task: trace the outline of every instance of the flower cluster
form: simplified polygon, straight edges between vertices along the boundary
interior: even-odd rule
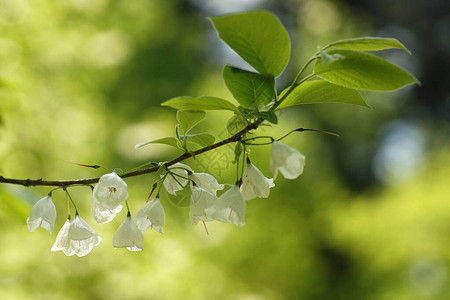
[[[245,225],[246,202],[255,198],[267,198],[270,193],[270,188],[274,187],[274,181],[279,171],[285,178],[294,179],[303,173],[306,158],[296,149],[273,140],[270,159],[270,169],[273,174],[273,179],[266,178],[262,172],[247,158],[245,169],[236,183],[218,196],[218,191],[225,190],[225,185],[219,183],[212,175],[205,173],[197,173],[185,164],[177,163],[166,168],[165,172],[154,186],[147,202],[140,209],[134,219],[131,214],[127,202],[128,195],[127,185],[121,177],[114,172],[101,176],[97,185],[93,188],[92,195],[91,213],[96,223],[106,223],[112,221],[123,208],[122,203],[125,202],[128,212],[125,219],[117,230],[113,238],[113,247],[118,248],[125,248],[131,251],[142,251],[144,244],[144,237],[143,232],[151,228],[162,234],[165,221],[165,213],[159,197],[159,190],[154,200],[148,201],[156,187],[164,187],[168,194],[175,195],[185,189],[190,189],[190,222],[193,226],[199,222],[216,221],[233,224],[240,227]],[[86,255],[103,240],[79,214],[75,206],[76,213],[73,219],[69,216],[57,235],[52,251],[61,251],[68,256],[76,255],[81,257]],[[34,204],[27,222],[28,228],[31,232],[40,226],[51,233],[56,219],[56,210],[51,193]],[[66,188],[63,188],[74,205],[75,205]]]

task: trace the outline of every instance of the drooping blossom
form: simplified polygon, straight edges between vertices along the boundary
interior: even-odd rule
[[[242,196],[240,189],[238,185],[234,185],[234,186],[221,195],[216,203],[211,207],[207,209],[207,213],[212,219],[227,223],[231,223],[239,227],[245,226],[245,215],[246,203]]]
[[[130,251],[139,251],[143,250],[144,238],[143,233],[139,229],[129,213],[128,213],[127,217],[121,225],[120,225],[113,238],[113,246],[116,248],[126,248]]]
[[[208,191],[198,186],[194,185],[192,189],[192,192],[190,200],[190,221],[192,225],[196,224],[200,221],[206,222],[207,221],[212,221],[213,219],[207,214],[206,210],[212,206],[217,201],[217,197]]]
[[[100,177],[98,184],[93,188],[91,211],[94,218],[98,223],[106,223],[111,221],[122,208],[121,202],[125,201],[128,198],[127,185],[123,179],[114,172],[107,174]]]
[[[163,233],[162,227],[165,221],[165,213],[160,201],[159,197],[156,198],[146,203],[139,211],[135,219],[135,222],[139,230],[143,231],[147,230],[151,228],[161,233]]]
[[[207,173],[190,173],[189,177],[196,185],[204,189],[214,195],[216,195],[216,194],[218,190],[222,190],[225,186],[223,184],[219,184],[215,177],[214,176]]]
[[[249,161],[248,161],[242,180],[241,190],[242,196],[244,200],[250,200],[258,197],[261,198],[267,198],[270,192],[270,188],[274,187],[273,179],[269,179],[264,176],[264,174]]]
[[[279,170],[286,179],[294,179],[301,175],[303,171],[305,164],[305,156],[296,149],[276,141],[275,140],[272,144],[270,160],[270,169],[273,174],[275,180]]]
[[[171,172],[160,177],[166,176],[163,183],[166,190],[169,194],[176,195],[176,192],[182,190],[188,183],[188,171],[192,173],[192,169],[188,166],[181,163],[177,163],[167,168]]]
[[[68,219],[64,224],[58,234],[55,242],[51,250],[54,251],[61,251],[68,256],[76,255],[80,257],[84,256],[88,254],[92,251],[93,247],[97,246],[102,240],[100,236],[77,214],[73,220]]]
[[[27,226],[30,232],[32,232],[39,227],[46,229],[50,233],[52,232],[56,218],[56,209],[50,194],[41,199],[32,207],[30,215],[27,219]]]

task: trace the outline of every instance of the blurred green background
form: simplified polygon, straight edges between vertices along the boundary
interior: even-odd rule
[[[394,50],[380,53],[413,73],[423,84],[391,93],[364,93],[372,109],[337,104],[304,106],[280,112],[280,125],[259,131],[278,136],[295,127],[312,127],[339,132],[339,138],[310,133],[292,135],[284,141],[300,150],[308,158],[305,173],[295,181],[278,178],[269,199],[257,199],[248,203],[245,228],[237,228],[227,224],[209,223],[209,237],[201,226],[189,226],[188,208],[175,206],[163,195],[162,203],[166,211],[165,235],[150,231],[145,233],[145,250],[138,253],[112,248],[112,236],[126,214],[122,211],[111,224],[97,225],[89,213],[90,191],[85,186],[70,189],[82,215],[104,239],[86,258],[67,257],[61,252],[49,252],[57,233],[66,218],[66,199],[61,190],[53,193],[59,216],[52,236],[41,229],[29,234],[25,222],[33,203],[50,189],[0,185],[0,299],[351,299],[450,299],[450,138],[450,95],[448,84],[450,61],[450,8],[447,0],[340,0],[241,0],[137,0],[131,1],[91,0],[0,0],[0,174],[7,177],[61,179],[101,176],[103,171],[87,169],[68,164],[66,160],[128,170],[149,160],[166,160],[178,155],[177,151],[158,145],[135,149],[137,143],[173,134],[176,111],[158,106],[162,101],[181,95],[211,95],[232,99],[220,77],[224,63],[246,66],[242,60],[219,40],[207,17],[234,11],[266,9],[276,13],[290,33],[293,44],[291,63],[277,83],[280,90],[287,85],[303,62],[320,46],[337,39],[369,35],[399,38],[413,53],[412,57]],[[211,172],[222,182],[233,183],[232,151],[226,147],[188,162],[195,170]],[[145,201],[156,175],[128,178],[131,210],[136,212]],[[208,113],[207,120],[199,129],[212,130],[218,139],[228,136],[223,129],[229,113]],[[257,148],[250,153],[253,161],[268,177],[268,148]]]

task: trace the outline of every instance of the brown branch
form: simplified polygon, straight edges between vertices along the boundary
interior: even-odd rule
[[[87,185],[97,183],[100,178],[92,178],[69,180],[48,180],[38,179],[34,180],[30,179],[17,179],[0,176],[0,183],[14,184],[28,187],[29,186],[59,186],[82,185]],[[243,135],[256,128],[263,122],[259,120],[254,123],[247,126],[239,132],[228,138],[211,145],[192,152],[187,152],[174,159],[163,164],[164,166],[168,167],[191,157],[201,154],[230,143],[239,141]],[[133,177],[155,172],[159,169],[159,166],[155,166],[150,168],[138,170],[123,174],[121,177],[124,178]]]
[[[87,185],[97,183],[100,178],[92,178],[69,180],[47,180],[39,179],[35,180],[29,179],[22,179],[6,178],[0,175],[0,183],[14,184],[28,187],[29,186],[56,186],[63,187],[73,185]],[[164,163],[163,166],[168,167],[184,160],[233,142],[240,141],[241,137],[250,131],[256,129],[263,121],[263,119],[257,119],[254,123],[247,125],[244,129],[228,138],[209,146],[200,149],[193,152],[187,152],[172,160]],[[319,57],[313,56],[300,71],[292,84],[286,93],[279,99],[276,97],[273,105],[269,110],[274,111],[279,106],[296,87],[313,76],[312,74],[297,82],[308,64],[310,64],[315,59]],[[155,172],[159,169],[160,166],[155,166],[150,168],[133,171],[126,173],[121,176],[123,178],[133,177]]]

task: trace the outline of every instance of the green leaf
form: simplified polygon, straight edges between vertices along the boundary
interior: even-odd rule
[[[260,74],[244,70],[228,65],[224,67],[223,76],[225,82],[228,88],[236,100],[242,105],[246,107],[255,107],[267,105],[275,98],[275,85],[274,76],[267,74]]]
[[[348,50],[332,50],[327,53],[331,55],[339,55],[343,57],[333,61],[325,65],[320,58],[315,65],[314,70],[315,75],[318,75],[324,79],[335,84],[350,88],[365,90],[369,90],[390,91],[395,90],[410,84],[417,83],[417,79],[401,68],[380,57],[367,53]]]
[[[201,111],[187,111],[181,110],[177,112],[177,119],[182,129],[184,134],[186,134],[195,126],[202,121],[205,117],[205,112]]]
[[[135,148],[140,148],[147,145],[152,144],[163,144],[175,147],[179,147],[177,145],[177,139],[172,137],[165,137],[167,138],[162,138],[158,139],[143,143],[140,143],[135,146]]]
[[[351,89],[336,85],[323,80],[314,80],[305,82],[295,88],[283,101],[278,108],[284,108],[302,104],[325,103],[341,103],[352,104],[369,107],[364,100],[358,91],[354,89]],[[280,94],[280,99],[290,89],[288,88]]]
[[[274,111],[272,110],[271,110],[264,112],[260,112],[260,116],[264,119],[268,121],[273,124],[278,124],[278,118]]]
[[[187,96],[183,96],[179,97],[173,98],[166,101],[161,104],[163,106],[169,106],[176,109],[183,110],[228,110],[236,112],[238,111],[237,107],[228,101],[220,98],[208,96],[203,96],[195,98]]]
[[[233,135],[239,132],[245,128],[248,124],[247,120],[243,117],[239,115],[235,116],[234,116],[228,120],[227,125],[227,129],[230,135]]]
[[[165,174],[166,173],[166,169],[164,165],[165,164],[161,164],[158,169],[157,171],[157,175],[161,176]]]
[[[326,48],[330,47],[349,50],[362,51],[378,51],[388,49],[399,49],[403,50],[409,54],[412,54],[405,46],[396,39],[392,38],[368,37],[362,37],[360,38],[356,38],[341,40],[334,42],[329,44]]]
[[[181,141],[182,140],[186,140],[188,144],[192,143],[201,147],[206,147],[213,144],[215,140],[215,138],[213,135],[205,133],[201,133],[199,134],[188,135],[180,136]]]
[[[288,33],[275,15],[266,11],[253,11],[244,13],[230,14],[211,18],[220,38],[231,47],[234,51],[259,72],[265,74],[271,74],[275,77],[281,74],[288,62],[290,57],[290,39]]]

